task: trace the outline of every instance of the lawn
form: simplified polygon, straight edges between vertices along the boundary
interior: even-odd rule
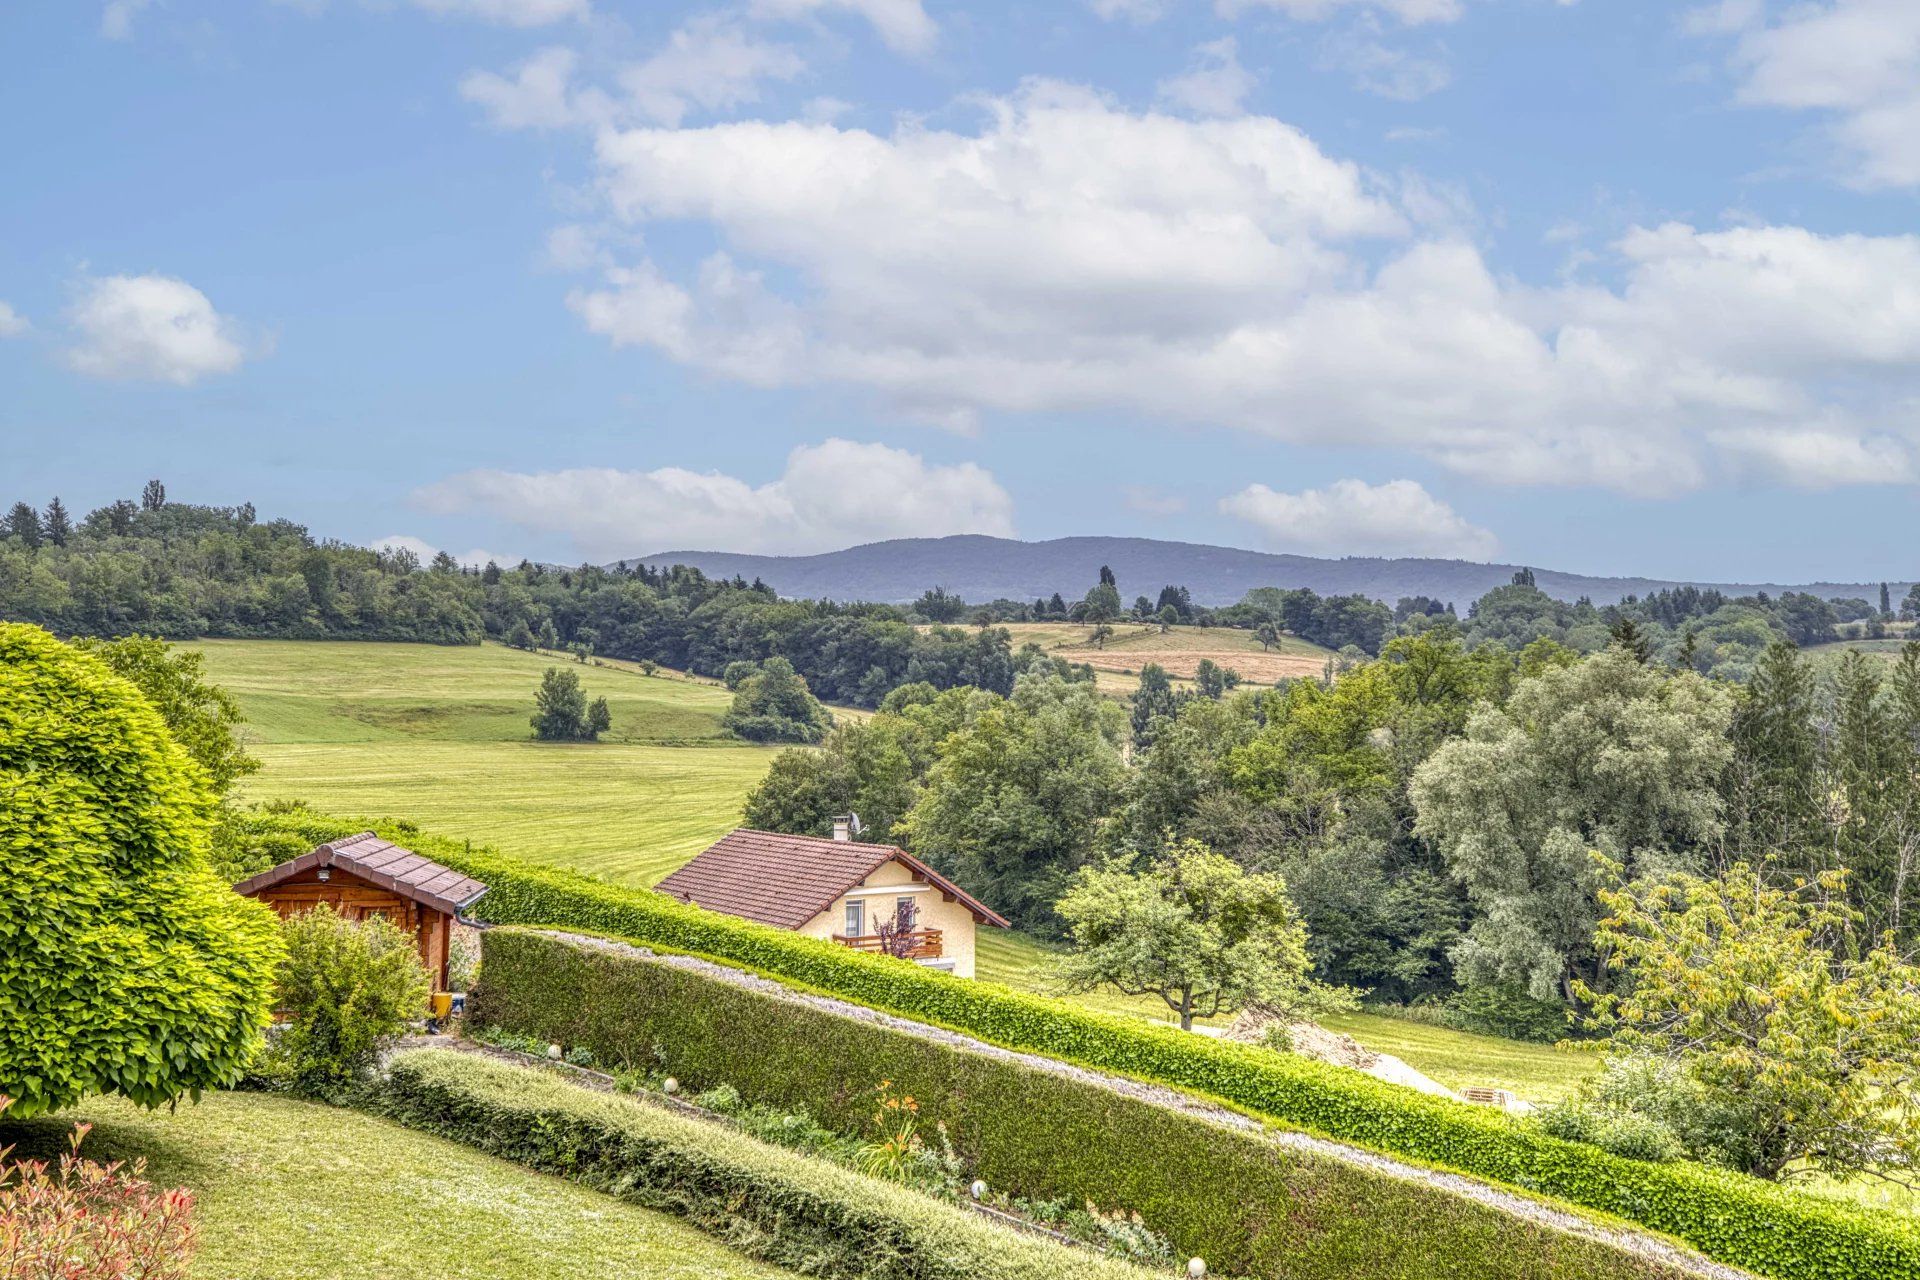
[[[774,750],[725,739],[719,721],[731,701],[725,690],[666,671],[649,677],[635,668],[574,665],[589,696],[607,696],[614,721],[609,739],[590,745],[533,742],[528,720],[542,672],[560,660],[492,645],[464,647],[338,642],[210,641],[190,646],[204,654],[209,677],[235,694],[248,720],[247,738],[264,767],[242,784],[246,799],[305,799],[329,813],[410,819],[424,828],[631,883],[651,884],[737,824],[743,797],[765,772]]]
[[[93,1099],[69,1113],[0,1130],[0,1141],[19,1140],[24,1154],[56,1155],[73,1120],[85,1118],[96,1124],[83,1149],[98,1160],[146,1156],[151,1181],[194,1191],[200,1244],[193,1274],[203,1280],[473,1280],[497,1276],[525,1280],[770,1280],[791,1274],[741,1257],[680,1221],[359,1113],[268,1095],[216,1093],[172,1113],[144,1111],[117,1099]]]
[[[1565,1095],[1598,1066],[1595,1058],[1549,1046],[1478,1035],[1371,1014],[1332,1014],[1320,1020],[1330,1029],[1346,1033],[1371,1050],[1394,1055],[1452,1089],[1478,1085],[1506,1088],[1531,1101],[1548,1103]],[[1044,943],[1009,930],[983,929],[977,941],[977,977],[1021,990],[1051,995],[1064,994],[1052,971],[1056,952]],[[1069,996],[1076,1002],[1101,1011],[1173,1021],[1171,1011],[1156,997],[1127,997],[1109,990]]]

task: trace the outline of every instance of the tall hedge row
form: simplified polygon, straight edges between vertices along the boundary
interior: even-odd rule
[[[1075,1249],[1015,1234],[925,1195],[766,1144],[717,1124],[580,1088],[540,1071],[444,1050],[422,1050],[397,1057],[382,1095],[384,1111],[400,1122],[685,1219],[750,1256],[828,1280],[1148,1280],[1148,1272]]]
[[[1502,1114],[1408,1091],[1341,1068],[1181,1032],[1170,1026],[1104,1015],[1070,1003],[944,974],[676,903],[667,897],[400,831],[387,833],[491,885],[476,914],[490,921],[571,927],[710,956],[840,995],[848,1000],[964,1031],[989,1042],[1190,1089],[1301,1129],[1520,1187],[1644,1224],[1688,1242],[1707,1255],[1782,1280],[1920,1280],[1920,1229],[1907,1220],[1805,1195],[1743,1176],[1690,1164],[1652,1164],[1624,1159],[1517,1125]]]
[[[730,1083],[752,1100],[807,1111],[837,1128],[858,1132],[870,1122],[877,1081],[916,1098],[927,1139],[941,1123],[972,1172],[1010,1193],[1134,1212],[1172,1240],[1182,1257],[1197,1253],[1218,1274],[1309,1280],[1443,1280],[1673,1280],[1679,1272],[1590,1240],[1542,1228],[1474,1201],[1279,1145],[1258,1134],[1234,1131],[1102,1087],[759,992],[686,968],[515,929],[494,929],[485,934],[483,976],[471,1006],[474,1021],[592,1050],[602,1061],[663,1067],[694,1088]]]

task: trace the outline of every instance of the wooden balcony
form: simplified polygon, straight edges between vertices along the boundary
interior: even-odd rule
[[[908,946],[904,958],[915,960],[938,959],[943,956],[942,931],[938,929],[922,929],[901,936]],[[833,940],[842,945],[858,950],[878,952],[882,950],[882,938],[876,934],[851,935],[833,934]]]

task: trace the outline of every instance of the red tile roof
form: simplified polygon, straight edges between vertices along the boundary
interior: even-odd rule
[[[727,835],[659,883],[656,889],[683,902],[784,928],[798,929],[888,861],[899,861],[949,899],[965,905],[979,922],[1007,928],[1006,920],[916,858],[895,846],[739,829]]]
[[[405,848],[383,840],[369,831],[317,846],[314,850],[234,885],[236,891],[247,897],[316,867],[337,866],[349,874],[439,911],[453,914],[470,905],[488,891],[486,885]]]

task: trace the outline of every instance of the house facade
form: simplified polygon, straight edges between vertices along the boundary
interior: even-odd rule
[[[1006,920],[925,864],[896,846],[853,841],[850,822],[840,821],[832,839],[740,829],[728,834],[655,887],[678,900],[861,950],[887,951],[930,968],[965,977],[974,977],[978,928],[1008,926]]]

